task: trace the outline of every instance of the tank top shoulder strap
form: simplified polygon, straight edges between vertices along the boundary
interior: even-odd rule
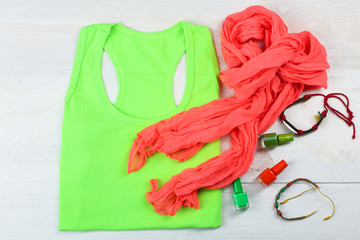
[[[202,105],[219,97],[219,66],[217,57],[210,30],[206,27],[199,25],[192,25],[191,31],[193,36],[193,43],[195,63],[195,74],[196,78],[194,79],[193,88],[193,97],[189,106],[198,106]]]
[[[70,80],[70,84],[65,98],[65,105],[74,97],[89,98],[88,100],[94,99],[96,88],[96,83],[94,80],[95,75],[102,70],[96,68],[98,61],[101,61],[101,56],[103,49],[103,45],[108,35],[111,28],[114,24],[92,24],[94,25],[89,25],[82,28],[79,33],[77,45],[73,67]]]

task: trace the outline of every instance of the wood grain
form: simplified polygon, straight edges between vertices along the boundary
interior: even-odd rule
[[[109,232],[98,231],[88,232],[57,232],[58,189],[63,103],[70,79],[79,30],[89,24],[118,22],[139,31],[158,31],[169,27],[181,20],[206,26],[211,30],[222,70],[227,68],[220,50],[220,33],[222,23],[226,16],[252,5],[260,4],[278,13],[288,26],[290,32],[311,31],[327,49],[329,63],[331,67],[328,71],[328,90],[319,90],[324,93],[343,92],[349,96],[355,117],[355,123],[359,125],[360,101],[360,2],[356,0],[342,1],[283,0],[263,1],[189,1],[132,1],[128,0],[86,1],[46,1],[2,0],[0,11],[0,202],[0,239],[186,239],[304,239],[360,239],[359,227],[360,221],[356,213],[360,212],[360,206],[358,202],[360,182],[360,132],[357,139],[351,140],[352,129],[331,113],[317,132],[283,147],[279,147],[269,151],[258,150],[251,168],[242,179],[250,200],[251,208],[239,214],[233,210],[230,187],[223,190],[223,226],[218,229],[153,230],[141,231]],[[275,194],[284,183],[298,177],[306,177],[320,184],[323,190],[334,199],[337,209],[334,218],[325,223],[321,219],[331,212],[331,205],[318,194],[311,193],[287,206],[286,213],[297,215],[316,209],[321,210],[315,216],[300,222],[283,222],[276,216],[272,206]],[[263,170],[284,158],[289,164],[288,168],[280,175],[276,183],[267,189],[261,189],[254,179]],[[320,98],[291,111],[291,118],[300,119],[299,124],[311,124],[313,115],[321,108]],[[112,66],[105,60],[103,70],[104,77],[109,78],[109,92],[116,88]],[[268,132],[286,132],[285,128],[277,121]],[[233,92],[222,85],[221,97],[229,97]],[[229,148],[229,138],[223,137],[222,150]],[[175,90],[178,98],[182,93]]]

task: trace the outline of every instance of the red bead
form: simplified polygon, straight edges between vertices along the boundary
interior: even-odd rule
[[[300,135],[304,134],[303,133],[303,131],[302,130],[298,130],[297,134]]]
[[[317,124],[316,126],[315,124],[312,128],[313,130],[317,130],[318,128]]]
[[[304,99],[307,100],[311,98],[307,95],[304,95]]]
[[[281,120],[285,120],[286,118],[286,117],[283,113],[280,117]]]
[[[327,115],[327,111],[326,110],[324,111],[320,114],[324,117],[328,116]]]

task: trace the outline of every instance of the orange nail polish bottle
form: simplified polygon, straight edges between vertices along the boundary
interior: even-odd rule
[[[288,166],[286,162],[283,160],[282,160],[270,169],[268,168],[266,169],[256,178],[259,183],[264,187],[266,187],[276,180],[277,179],[276,175],[277,175],[282,171]]]

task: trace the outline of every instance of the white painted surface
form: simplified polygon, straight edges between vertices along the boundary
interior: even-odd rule
[[[212,32],[221,67],[226,70],[220,49],[220,37],[221,25],[226,16],[254,4],[261,4],[278,13],[288,26],[290,32],[310,31],[323,43],[327,50],[331,67],[328,71],[328,89],[320,92],[344,92],[349,96],[359,130],[360,98],[360,1],[346,1],[279,0],[273,1],[110,1],[47,1],[1,0],[0,17],[0,239],[180,239],[360,239],[359,216],[360,208],[359,199],[360,175],[360,132],[356,140],[351,140],[352,129],[331,113],[316,133],[300,139],[286,146],[267,151],[257,151],[252,167],[242,179],[250,200],[251,208],[241,213],[234,213],[230,187],[224,190],[223,199],[222,228],[198,230],[191,229],[177,230],[62,232],[57,231],[58,217],[58,188],[61,130],[63,102],[69,82],[78,35],[80,28],[88,24],[120,22],[127,26],[140,31],[158,31],[169,27],[178,21],[183,20],[209,27]],[[277,217],[273,208],[274,196],[284,183],[298,177],[306,177],[319,183],[324,192],[334,199],[337,209],[334,218],[324,223],[321,219],[331,213],[331,204],[318,193],[308,193],[302,198],[288,204],[284,213],[294,216],[305,214],[315,209],[321,210],[309,219],[295,222],[284,222]],[[254,179],[264,169],[271,166],[284,157],[290,165],[279,177],[276,183],[266,189],[261,189]],[[314,109],[314,105],[320,106],[320,98],[294,110],[291,115],[306,120],[320,108]],[[280,123],[276,123],[269,131],[287,132]],[[105,63],[103,76],[111,76],[113,69]],[[294,186],[293,194],[287,192],[289,197],[298,192],[304,186]],[[222,87],[222,96],[228,96],[232,92]],[[228,148],[229,142],[226,136],[223,140],[223,149]]]

